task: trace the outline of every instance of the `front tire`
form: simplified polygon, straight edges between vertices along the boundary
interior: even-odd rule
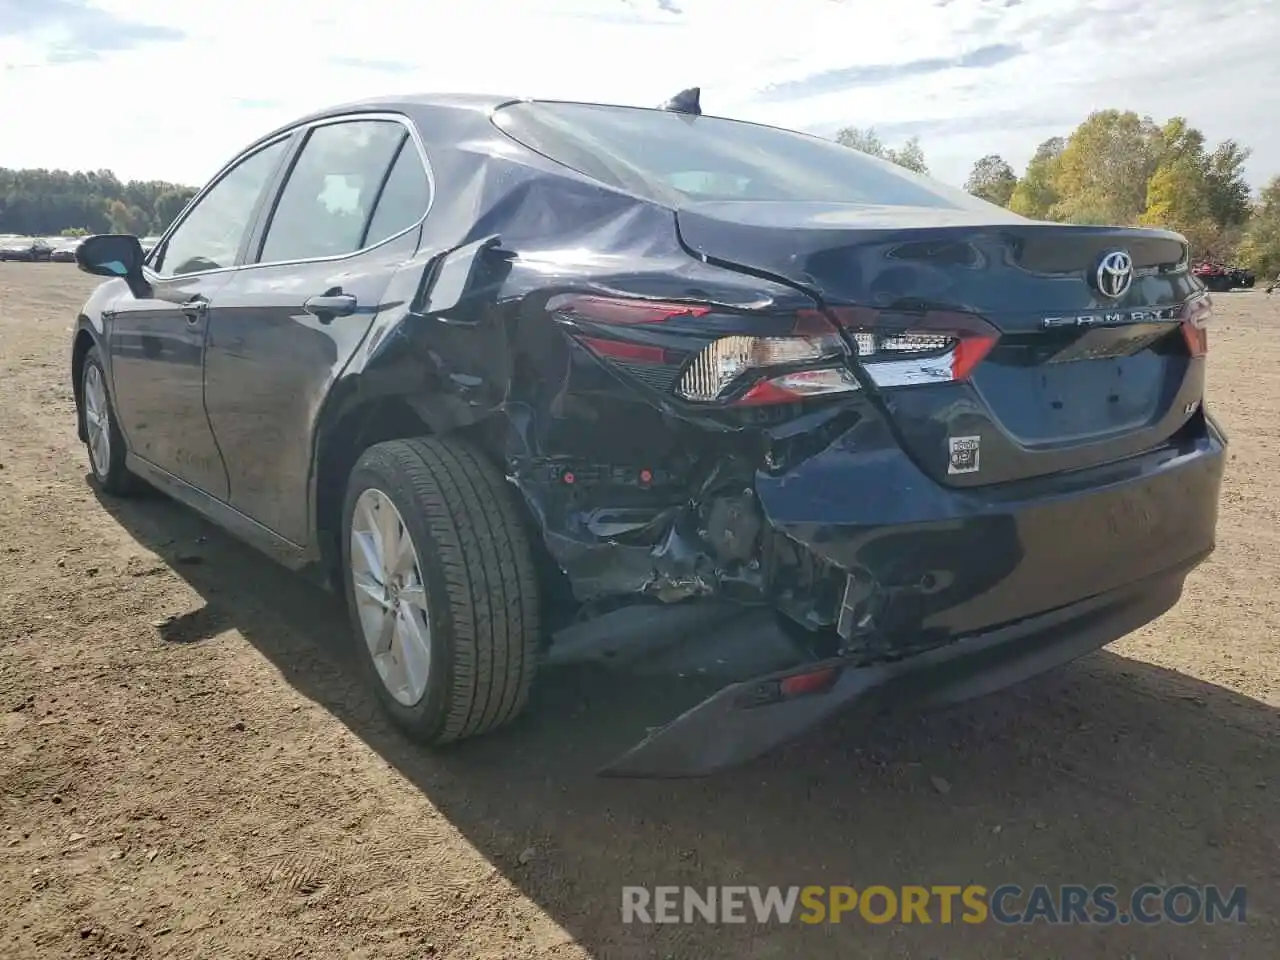
[[[81,373],[81,409],[86,435],[85,445],[93,475],[100,487],[111,495],[126,495],[136,490],[136,481],[125,465],[127,450],[118,423],[107,385],[107,380],[97,347],[91,347],[85,357]]]
[[[539,633],[539,601],[533,556],[510,488],[502,475],[469,445],[454,439],[420,438],[379,443],[362,454],[349,479],[343,513],[343,549],[345,592],[361,657],[383,707],[400,727],[422,743],[441,744],[478,735],[508,723],[525,707],[535,671]]]

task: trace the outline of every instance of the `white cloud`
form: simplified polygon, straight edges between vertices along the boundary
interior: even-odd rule
[[[1186,115],[1212,139],[1233,137],[1255,148],[1249,172],[1257,184],[1280,170],[1280,64],[1280,5],[1270,0],[1173,0],[1156,6],[1143,0],[894,0],[889,4],[836,0],[364,0],[172,1],[145,7],[129,0],[0,0],[0,166],[112,167],[120,176],[200,182],[256,135],[319,106],[381,94],[422,90],[487,92],[653,104],[686,86],[700,84],[707,112],[827,132],[843,124],[876,125],[890,142],[918,132],[935,174],[959,183],[976,157],[998,151],[1019,167],[1042,138],[1068,131],[1092,109],[1116,106],[1157,116]]]

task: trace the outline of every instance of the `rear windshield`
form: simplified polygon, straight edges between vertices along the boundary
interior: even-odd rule
[[[766,126],[706,116],[692,116],[652,109],[555,102],[520,102],[497,110],[493,121],[506,134],[531,149],[601,182],[671,205],[702,201],[799,201],[955,209],[985,208],[986,204],[967,194],[830,141]]]

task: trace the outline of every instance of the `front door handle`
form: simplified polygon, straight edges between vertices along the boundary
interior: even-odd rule
[[[303,305],[305,311],[317,317],[324,323],[330,322],[334,317],[351,315],[357,308],[357,299],[354,295],[342,293],[339,288],[320,295],[314,296],[306,300]]]
[[[207,313],[209,302],[204,296],[196,295],[181,305],[181,309],[185,317],[188,324],[194,325],[204,318]]]

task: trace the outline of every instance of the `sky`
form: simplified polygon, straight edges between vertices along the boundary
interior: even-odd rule
[[[1255,151],[1246,170],[1255,187],[1280,172],[1280,3],[1275,0],[564,0],[164,0],[0,0],[0,167],[112,168],[122,179],[162,179],[198,186],[256,136],[316,108],[377,95],[413,92],[466,92],[655,105],[688,86],[701,86],[703,112],[830,135],[843,125],[872,126],[890,146],[916,134],[935,177],[960,185],[977,157],[999,152],[1020,172],[1041,140],[1068,132],[1092,110],[1117,107],[1163,119],[1184,115],[1213,141],[1234,137]]]

